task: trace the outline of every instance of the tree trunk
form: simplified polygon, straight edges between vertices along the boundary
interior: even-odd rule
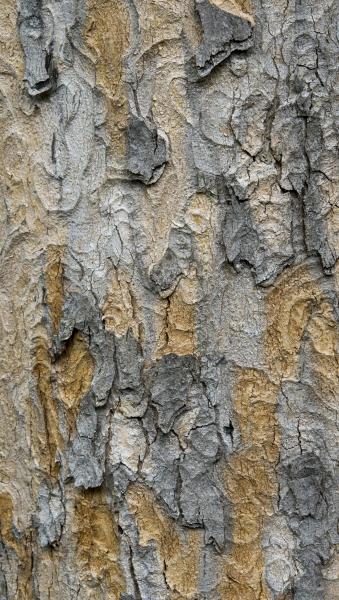
[[[0,29],[1,175],[1,327],[0,600],[332,600],[339,597],[335,518],[337,430],[335,327],[335,261],[338,248],[335,193],[337,171],[334,77],[338,59],[335,43],[336,2],[327,0],[192,0],[22,0],[2,0]]]

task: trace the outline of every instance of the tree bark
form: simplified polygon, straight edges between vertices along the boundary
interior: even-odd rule
[[[339,597],[335,498],[338,480],[336,313],[335,261],[338,249],[336,100],[335,81],[338,58],[335,34],[337,7],[333,0],[151,0],[2,0],[0,30],[1,293],[0,600],[332,600]]]

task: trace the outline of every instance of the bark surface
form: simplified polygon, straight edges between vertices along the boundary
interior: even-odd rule
[[[336,512],[338,448],[338,366],[336,350],[336,261],[338,249],[338,176],[335,79],[338,62],[336,38],[337,5],[330,0],[136,0],[0,0],[0,225],[1,235],[0,344],[0,600],[330,600],[339,599]]]

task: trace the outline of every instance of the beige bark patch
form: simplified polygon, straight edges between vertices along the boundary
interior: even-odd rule
[[[323,575],[325,579],[324,600],[332,600],[335,598],[339,597],[339,583],[338,579],[339,567],[339,550],[338,546],[336,546],[334,554],[330,562],[323,570]]]
[[[52,360],[50,336],[46,328],[41,323],[36,332],[33,371],[37,386],[37,391],[43,413],[44,429],[44,434],[39,430],[37,414],[34,407],[31,407],[31,438],[32,450],[36,455],[42,467],[49,471],[52,476],[58,475],[58,466],[56,460],[58,451],[63,449],[64,443],[59,426],[59,417],[57,407],[57,396],[53,387],[54,371],[54,365]],[[45,254],[45,263],[44,278],[47,303],[52,326],[52,333],[56,334],[59,328],[64,298],[63,277],[63,266],[64,246],[48,245]]]
[[[201,194],[195,194],[191,199],[186,213],[185,220],[187,224],[197,236],[205,233],[210,228],[211,210],[211,200],[207,195],[199,193]]]
[[[2,0],[1,5],[0,41],[0,55],[4,58],[5,62],[10,68],[15,70],[18,76],[21,80],[24,75],[24,67],[23,54],[19,38],[17,26],[17,4],[15,0]]]
[[[130,26],[127,4],[119,0],[87,0],[87,19],[85,25],[84,37],[89,47],[94,51],[96,58],[96,82],[106,98],[107,104],[107,118],[106,123],[111,140],[113,153],[119,157],[124,157],[126,152],[125,132],[128,119],[128,102],[123,77],[123,59],[129,47]]]
[[[199,262],[206,276],[211,271],[214,258],[213,245],[215,241],[213,233],[217,227],[216,218],[216,206],[210,197],[204,194],[200,193],[194,195],[191,199],[185,215],[185,221],[195,235],[195,241]]]
[[[12,499],[9,493],[0,493],[0,534],[1,540],[9,546],[17,550],[21,547],[14,538],[12,529],[13,525],[13,504]]]
[[[296,377],[298,372],[300,348],[306,328],[313,345],[314,353],[313,369],[316,385],[334,391],[337,368],[335,353],[335,330],[332,309],[326,300],[318,282],[305,266],[287,270],[267,296],[267,306],[268,324],[265,342],[267,374],[250,369],[241,371],[237,380],[235,404],[235,412],[244,448],[231,456],[225,476],[225,491],[233,506],[234,518],[233,546],[229,555],[225,558],[222,582],[220,588],[222,597],[232,600],[243,598],[250,600],[269,599],[270,595],[264,580],[264,559],[261,547],[261,537],[265,521],[272,513],[277,492],[277,481],[275,467],[279,456],[280,436],[276,414],[277,393],[282,380]]]
[[[338,407],[339,385],[338,325],[332,308],[326,299],[320,297],[316,307],[313,311],[307,327],[307,332],[310,337],[313,348],[313,352],[312,363],[310,367],[310,373],[316,384],[319,397],[336,411]]]
[[[31,600],[33,592],[32,587],[31,556],[31,552],[26,540],[22,538],[19,542],[14,535],[13,530],[13,515],[14,511],[12,498],[8,492],[0,493],[0,540],[7,550],[13,550],[17,557],[18,562],[17,585],[17,597],[21,600]]]
[[[52,382],[52,364],[49,344],[46,333],[42,332],[36,340],[34,355],[35,361],[33,368],[33,373],[36,379],[38,396],[42,407],[45,429],[45,435],[41,436],[38,430],[35,431],[34,439],[35,441],[34,446],[40,461],[52,476],[57,476],[59,469],[56,459],[58,451],[63,449],[63,440],[59,428],[59,421]],[[32,423],[37,419],[33,413]]]
[[[84,396],[89,389],[91,384],[94,371],[94,362],[90,354],[87,342],[84,337],[80,332],[76,332],[68,344],[66,349],[56,364],[56,372],[58,384],[58,391],[61,399],[67,409],[67,419],[69,426],[70,433],[73,432],[81,401]]]
[[[197,591],[198,581],[199,556],[202,543],[202,531],[189,529],[179,531],[175,523],[163,510],[158,504],[152,492],[143,486],[133,484],[128,488],[127,499],[131,511],[135,517],[139,532],[139,542],[142,546],[146,546],[152,541],[156,542],[158,551],[160,568],[162,569],[164,563],[166,570],[166,581],[172,591],[171,600],[187,599],[194,598]]]
[[[45,278],[46,294],[46,299],[49,309],[52,322],[53,333],[57,333],[60,323],[64,298],[63,273],[63,258],[65,250],[63,246],[57,246],[51,245],[47,247],[46,254],[46,262],[44,278]]]
[[[158,337],[159,341],[156,356],[158,358],[166,354],[173,353],[180,355],[194,354],[197,348],[196,325],[196,307],[198,291],[198,283],[195,270],[193,268],[187,277],[182,277],[175,290],[164,302],[166,306],[165,318],[161,325],[161,330]]]
[[[334,393],[338,382],[337,375],[338,357],[336,352],[337,334],[336,323],[332,308],[326,298],[318,282],[307,267],[299,266],[294,269],[290,269],[283,274],[276,285],[269,294],[267,302],[268,324],[266,340],[266,353],[270,368],[270,376],[276,381],[283,379],[292,379],[298,377],[299,359],[299,351],[306,328],[313,347],[315,357],[312,366],[316,382],[327,389],[327,395]]]
[[[119,563],[119,538],[117,528],[112,511],[107,503],[103,489],[79,491],[75,501],[75,522],[77,530],[77,558],[82,579],[91,587],[95,587],[96,583],[100,583],[101,588],[104,588],[107,598],[118,599],[125,588],[123,573]]]
[[[164,45],[167,39],[172,39],[179,38],[183,25],[183,21],[186,12],[187,0],[152,0],[146,4],[143,0],[136,0],[136,6],[138,11],[141,35],[141,41],[143,48],[150,48],[160,43]]]
[[[225,489],[227,497],[232,502],[234,523],[233,536],[233,544],[230,552],[223,560],[223,569],[220,587],[221,597],[231,600],[245,599],[252,600],[260,599],[264,600],[270,598],[264,579],[264,558],[261,546],[261,535],[265,520],[272,512],[277,490],[275,466],[279,453],[279,436],[276,417],[277,386],[270,382],[264,373],[251,369],[245,369],[240,372],[237,380],[234,410],[242,438],[243,449],[232,455],[225,471]]]
[[[112,276],[112,281],[102,311],[103,319],[106,329],[113,332],[119,337],[125,335],[130,328],[135,338],[139,340],[139,326],[136,314],[136,304],[131,285],[127,276],[123,271],[118,269],[113,271]]]
[[[249,20],[254,25],[254,20],[252,10],[251,0],[210,0],[212,4],[216,5],[219,8],[227,12],[245,19]]]

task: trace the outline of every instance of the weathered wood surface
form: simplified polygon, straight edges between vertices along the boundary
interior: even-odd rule
[[[192,0],[19,0],[1,0],[0,33],[1,336],[0,517],[0,599],[5,600],[331,600],[339,598],[336,520],[337,460],[336,254],[338,250],[338,179],[335,78],[338,62],[336,0]]]

